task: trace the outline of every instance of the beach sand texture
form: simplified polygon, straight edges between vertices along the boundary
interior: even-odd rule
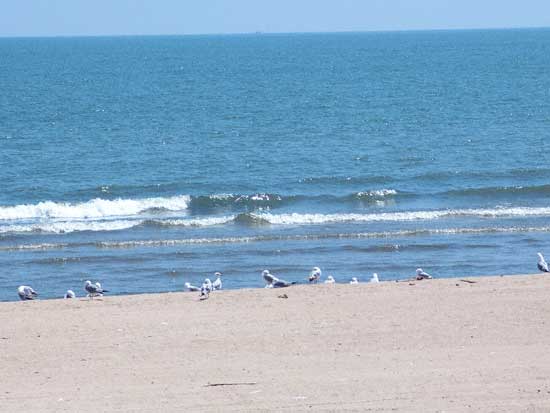
[[[0,303],[0,411],[5,412],[42,411],[342,411],[462,412],[467,411],[494,412],[550,411],[550,276],[475,277],[473,285],[456,279],[374,284],[298,286],[285,289],[257,289],[214,292],[207,301],[199,302],[197,292],[111,297],[91,301],[87,299]]]

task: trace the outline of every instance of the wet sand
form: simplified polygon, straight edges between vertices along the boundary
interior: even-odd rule
[[[528,276],[476,277],[472,284],[455,279],[373,284],[298,286],[285,289],[265,289],[213,292],[209,300],[199,302],[197,292],[111,297],[91,301],[87,299],[0,303],[0,410],[4,412],[43,411],[349,411],[456,412],[527,412],[550,411],[550,276],[532,275]]]

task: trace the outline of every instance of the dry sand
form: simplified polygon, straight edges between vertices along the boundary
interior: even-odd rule
[[[326,411],[400,411],[404,412],[465,411],[495,412],[550,411],[550,276],[477,277],[474,285],[454,279],[430,280],[410,283],[300,286],[277,290],[263,289],[215,292],[207,301],[199,302],[196,292],[114,297],[90,301],[85,299],[0,303],[0,412],[46,411]],[[222,383],[234,385],[207,386]]]

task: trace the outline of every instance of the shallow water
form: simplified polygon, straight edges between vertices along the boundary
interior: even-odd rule
[[[550,239],[550,98],[550,30],[515,30],[213,36],[23,39],[0,39],[0,180],[0,300],[13,300],[18,284],[30,284],[46,298],[61,296],[68,287],[81,293],[84,279],[98,280],[115,294],[180,290],[186,280],[197,284],[220,269],[226,288],[262,287],[261,271],[266,268],[288,280],[303,281],[314,264],[344,283],[354,276],[366,281],[374,271],[384,280],[410,276],[419,265],[437,277],[536,272],[536,251],[546,252]]]

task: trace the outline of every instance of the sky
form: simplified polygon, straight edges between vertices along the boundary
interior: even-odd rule
[[[47,36],[192,34],[270,32],[313,32],[487,28],[528,27],[550,27],[550,0],[92,0],[0,0],[0,36]]]

